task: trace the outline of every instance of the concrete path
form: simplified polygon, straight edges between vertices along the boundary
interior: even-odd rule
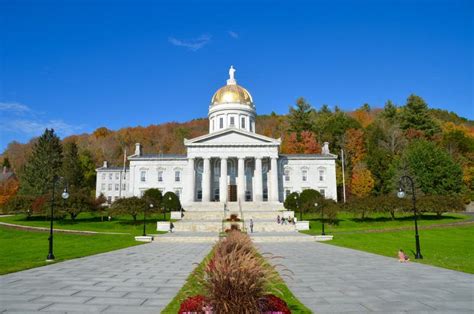
[[[152,243],[59,263],[6,275],[0,277],[0,313],[19,312],[49,312],[60,313],[71,312],[94,313],[98,312],[115,313],[159,313],[171,300],[181,288],[189,274],[211,249],[212,243]]]
[[[408,263],[400,263],[396,259],[320,243],[259,243],[257,245],[262,253],[270,253],[276,256],[282,256],[282,259],[273,259],[272,262],[284,265],[293,272],[292,278],[284,277],[289,287],[299,300],[316,313],[365,313],[369,312],[388,313],[474,313],[474,275],[453,271],[412,262]],[[286,273],[280,268],[280,274]]]

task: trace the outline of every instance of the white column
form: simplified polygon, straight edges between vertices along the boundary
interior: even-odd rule
[[[210,179],[211,175],[210,162],[210,158],[204,158],[203,161],[203,166],[202,187],[202,201],[205,202],[210,202],[210,195],[211,197],[210,190]]]
[[[270,189],[271,187],[270,196],[270,201],[275,202],[279,201],[278,200],[278,175],[277,158],[273,157],[271,159],[271,164],[270,185]]]
[[[255,158],[255,170],[254,174],[255,184],[254,196],[253,200],[257,202],[261,202],[263,199],[263,193],[262,172],[262,158],[258,157],[259,158]]]
[[[193,158],[189,158],[188,161],[188,179],[187,186],[185,187],[188,191],[188,199],[187,197],[188,202],[194,202],[195,200],[195,168],[194,163],[195,159]]]
[[[220,198],[220,202],[226,202],[227,200],[227,192],[228,184],[227,177],[227,158],[221,158],[221,163],[220,170],[221,168],[220,177],[220,190],[219,194]]]
[[[238,158],[238,175],[237,188],[238,198],[241,202],[245,202],[245,185],[246,181],[245,174],[245,158]]]

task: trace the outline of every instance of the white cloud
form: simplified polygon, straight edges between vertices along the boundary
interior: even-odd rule
[[[33,136],[42,134],[46,128],[51,128],[55,130],[59,135],[63,136],[67,136],[73,134],[77,131],[83,129],[83,126],[77,126],[69,124],[61,120],[38,121],[25,119],[15,119],[17,120],[6,121],[1,128],[7,130],[11,132],[27,134]]]
[[[27,106],[19,103],[13,102],[0,102],[0,111],[5,112],[18,113],[22,113],[29,112],[32,110]]]
[[[239,34],[233,31],[228,31],[229,36],[230,36],[235,39],[238,39],[239,38]]]
[[[212,36],[207,34],[204,34],[194,39],[185,40],[177,39],[173,37],[170,37],[169,40],[170,43],[176,46],[186,47],[192,51],[196,51],[202,48],[206,45],[211,41]]]

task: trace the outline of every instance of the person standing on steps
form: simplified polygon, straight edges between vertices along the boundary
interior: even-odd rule
[[[250,219],[250,224],[249,224],[251,232],[252,234],[253,232],[253,225],[254,227],[253,219]]]

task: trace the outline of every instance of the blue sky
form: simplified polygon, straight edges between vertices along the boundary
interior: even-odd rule
[[[237,69],[236,80],[251,92],[259,113],[286,113],[297,97],[304,96],[315,108],[325,104],[351,110],[366,102],[375,107],[381,107],[388,98],[401,105],[411,92],[421,96],[432,106],[452,111],[474,120],[473,87],[473,2],[452,0],[440,1],[202,1],[42,1],[2,0],[0,4],[0,152],[13,140],[24,142],[40,134],[47,127],[54,127],[61,136],[92,131],[102,126],[114,129],[131,126],[156,124],[169,121],[183,121],[206,116],[210,98],[217,88],[225,84],[231,63]]]

